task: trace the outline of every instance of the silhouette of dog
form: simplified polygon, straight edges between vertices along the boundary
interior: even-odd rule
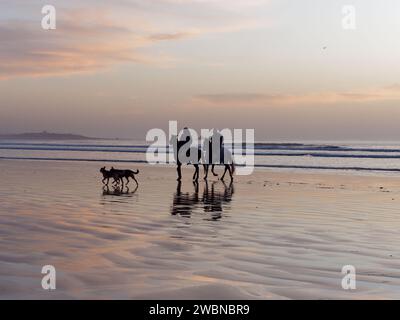
[[[114,182],[112,183],[116,184],[119,184],[119,179],[120,181],[119,175],[114,172],[111,172],[111,170],[106,170],[106,167],[102,167],[100,170],[103,176],[103,181],[102,179],[103,184],[108,185],[109,183],[110,178],[113,178]]]
[[[128,185],[130,181],[129,178],[132,178],[136,183],[138,186],[138,181],[136,180],[135,175],[139,173],[139,170],[134,171],[132,170],[127,169],[123,170],[119,169],[115,169],[113,166],[110,171],[110,174],[122,182],[122,186],[124,185],[124,181],[123,178],[125,178],[127,180],[126,185]]]

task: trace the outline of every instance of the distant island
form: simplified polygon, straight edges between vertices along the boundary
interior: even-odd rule
[[[52,133],[45,131],[42,132],[34,133],[9,134],[0,134],[0,139],[15,140],[91,140],[100,139],[98,138],[88,137],[81,135],[74,134]]]

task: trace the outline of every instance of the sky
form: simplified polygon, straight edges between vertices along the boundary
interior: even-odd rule
[[[400,135],[400,2],[396,0],[333,0],[327,1],[313,0],[71,0],[1,0],[0,5],[0,133],[36,132],[46,130],[51,132],[72,133],[109,138],[144,139],[148,130],[154,128],[168,129],[168,120],[177,120],[179,127],[255,129],[256,140],[396,140]],[[56,8],[57,29],[42,30],[42,6],[50,4]],[[344,5],[352,5],[355,9],[355,29],[343,28]]]

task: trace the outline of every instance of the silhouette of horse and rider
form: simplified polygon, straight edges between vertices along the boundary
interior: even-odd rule
[[[199,146],[197,146],[197,141],[193,141],[190,130],[186,126],[181,132],[179,136],[173,136],[171,140],[177,165],[177,172],[178,176],[177,180],[181,182],[182,175],[181,168],[183,164],[192,165],[196,168],[193,177],[194,182],[199,180],[199,163],[203,165],[205,175],[204,177],[205,181],[208,178],[209,166],[212,166],[211,171],[214,176],[219,176],[215,171],[215,165],[223,165],[225,170],[221,178],[223,180],[227,171],[229,174],[232,181],[235,168],[232,153],[224,145],[224,138],[222,134],[215,130],[213,130],[212,136],[206,139],[203,145],[204,150]],[[194,143],[194,148],[191,144]]]

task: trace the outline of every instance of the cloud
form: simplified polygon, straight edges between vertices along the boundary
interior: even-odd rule
[[[191,37],[195,35],[197,33],[191,32],[179,32],[177,33],[165,33],[153,34],[149,36],[148,37],[149,40],[160,41],[175,40],[179,40]]]
[[[129,62],[161,64],[167,62],[168,58],[164,56],[153,56],[139,51],[153,43],[158,39],[150,39],[137,32],[133,31],[133,26],[120,24],[109,19],[103,11],[84,12],[71,10],[64,14],[57,22],[57,30],[44,31],[33,22],[7,21],[0,23],[0,78],[5,79],[17,76],[38,76],[61,75],[92,71],[109,67],[116,64]],[[141,26],[136,25],[136,30],[141,30]]]
[[[339,103],[358,103],[374,101],[387,101],[400,100],[400,85],[392,85],[392,86],[355,92],[326,92],[302,94],[275,94],[253,93],[242,93],[204,94],[197,95],[192,97],[192,104],[213,107],[239,107],[237,108],[247,107],[258,108],[276,106],[296,106],[327,105]]]
[[[17,19],[0,16],[0,79],[6,79],[18,76],[53,76],[95,71],[109,68],[115,65],[125,63],[135,63],[167,66],[177,61],[175,57],[151,50],[158,42],[181,41],[208,33],[234,32],[242,29],[259,27],[260,23],[228,12],[222,5],[222,1],[191,0],[187,1],[171,0],[138,1],[118,0],[111,4],[107,1],[88,1],[83,8],[79,1],[72,0],[64,7],[56,3],[57,15],[57,29],[49,31],[41,30],[37,13],[34,14],[36,20],[32,21],[32,14],[26,13]],[[253,0],[248,3],[240,0],[229,8],[252,7],[266,2]],[[33,10],[31,2],[18,1],[18,5],[25,3]],[[14,3],[6,0],[6,5],[11,7]]]

